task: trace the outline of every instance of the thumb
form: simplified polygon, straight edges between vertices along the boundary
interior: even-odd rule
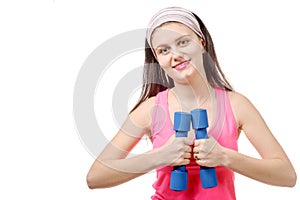
[[[193,145],[194,141],[194,139],[192,138],[187,137],[186,139],[185,137],[185,144],[188,145]]]

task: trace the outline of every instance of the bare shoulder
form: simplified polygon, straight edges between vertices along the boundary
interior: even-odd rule
[[[231,91],[229,92],[228,93],[229,101],[230,101],[233,113],[240,128],[241,127],[242,127],[245,120],[245,118],[246,118],[255,113],[257,113],[257,111],[253,104],[251,102],[247,97],[240,93],[235,91]]]
[[[147,128],[149,128],[151,123],[152,117],[152,111],[155,105],[156,97],[151,97],[140,104],[134,111],[130,113],[130,119],[138,125]]]
[[[228,96],[232,106],[235,107],[239,107],[250,106],[251,104],[250,100],[247,97],[240,93],[236,91],[230,91],[229,93],[228,91]]]
[[[152,97],[151,97],[146,100],[139,105],[133,112],[142,113],[149,113],[155,105],[156,97],[156,96]]]

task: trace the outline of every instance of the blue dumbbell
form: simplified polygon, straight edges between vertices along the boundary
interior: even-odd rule
[[[178,191],[182,191],[187,189],[188,177],[188,173],[185,165],[181,166],[174,166],[174,167],[171,173],[170,182],[170,189],[173,190]],[[191,114],[190,113],[180,112],[175,112],[174,115],[174,129],[176,132],[175,136],[178,137],[187,137],[188,133],[190,129],[191,118]]]
[[[205,109],[197,109],[192,111],[191,110],[192,120],[192,126],[195,131],[196,137],[196,139],[204,139],[208,138],[207,131],[208,124],[207,113]],[[200,178],[202,185],[203,188],[211,188],[217,186],[218,182],[217,183],[216,169],[214,168],[207,167],[201,166],[200,169]]]

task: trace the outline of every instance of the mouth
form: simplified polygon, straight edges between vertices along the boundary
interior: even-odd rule
[[[190,60],[186,60],[184,61],[183,61],[179,63],[174,66],[172,66],[173,69],[178,70],[182,70],[188,66],[190,62]]]

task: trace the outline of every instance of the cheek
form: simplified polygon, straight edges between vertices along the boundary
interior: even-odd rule
[[[158,61],[161,67],[163,68],[167,68],[170,64],[167,58],[167,56],[160,56],[159,58],[158,56]]]
[[[184,50],[184,54],[189,58],[192,60],[192,64],[196,65],[197,66],[202,65],[203,61],[202,63],[202,48],[199,48],[198,44],[196,47],[196,45],[192,45],[190,46],[185,49]]]
[[[183,53],[185,53],[187,55],[193,56],[197,56],[201,55],[202,49],[198,46],[200,45],[191,45],[183,49]]]

